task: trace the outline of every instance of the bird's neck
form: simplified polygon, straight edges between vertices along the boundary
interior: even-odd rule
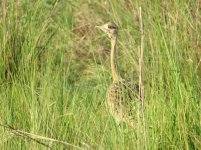
[[[113,79],[114,81],[118,81],[122,79],[120,75],[118,74],[116,66],[115,56],[116,50],[117,36],[113,36],[112,38],[111,36],[111,58],[110,59],[111,63],[111,67]]]

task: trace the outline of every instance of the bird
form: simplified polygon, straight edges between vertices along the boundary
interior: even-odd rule
[[[109,36],[111,42],[110,61],[112,75],[113,81],[110,85],[108,89],[107,96],[107,102],[109,110],[115,120],[115,121],[118,125],[122,122],[126,122],[129,126],[133,126],[134,121],[136,117],[136,112],[139,107],[140,101],[138,96],[139,90],[139,86],[138,84],[134,84],[130,81],[123,79],[117,70],[116,61],[115,57],[118,33],[118,26],[113,22],[109,22],[105,24],[100,26],[96,26],[96,28],[99,28]]]

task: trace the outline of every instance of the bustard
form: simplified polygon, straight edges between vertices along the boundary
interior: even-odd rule
[[[118,30],[118,26],[114,23],[110,22],[100,26],[96,26],[96,27],[107,33],[111,41],[111,52],[110,59],[113,81],[109,87],[108,91],[107,100],[110,112],[116,121],[117,125],[121,122],[126,122],[128,125],[133,126],[133,122],[136,117],[136,112],[140,102],[138,96],[139,86],[134,84],[131,82],[123,79],[118,72],[116,66],[115,55],[117,40]]]

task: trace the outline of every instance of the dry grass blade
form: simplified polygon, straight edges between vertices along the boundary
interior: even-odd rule
[[[140,23],[141,39],[140,53],[139,64],[139,97],[142,101],[143,106],[144,104],[143,92],[142,77],[142,69],[143,61],[144,45],[144,32],[142,19],[141,8],[140,6],[139,11],[139,19]]]
[[[39,143],[48,147],[49,147],[49,146],[37,140],[44,140],[46,141],[59,143],[65,146],[70,146],[80,150],[83,150],[83,148],[77,146],[66,142],[64,141],[59,140],[51,138],[38,135],[31,133],[16,129],[8,125],[6,125],[0,124],[0,126],[2,126],[11,130],[12,133],[23,137],[28,137],[33,140]]]
[[[142,107],[141,111],[142,115],[143,133],[144,138],[142,139],[144,139],[144,143],[147,143],[146,142],[146,136],[145,131],[146,133],[145,127],[146,129],[145,122],[145,118],[144,107],[145,109],[144,103],[145,105],[144,98],[144,88],[142,82],[142,77],[143,71],[142,73],[143,66],[143,62],[144,46],[144,31],[142,17],[142,11],[140,6],[139,9],[139,18],[140,24],[141,40],[140,50],[139,65],[139,99],[140,99],[142,103]],[[144,148],[147,149],[146,147],[146,144],[144,144],[145,146]]]

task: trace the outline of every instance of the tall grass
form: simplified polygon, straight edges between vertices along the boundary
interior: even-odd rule
[[[0,18],[0,100],[0,125],[8,125],[20,130],[34,134],[67,142],[69,146],[63,146],[62,144],[40,140],[54,149],[133,149],[201,149],[200,95],[201,87],[201,47],[200,43],[201,23],[201,5],[199,0],[191,1],[186,0],[182,1],[125,1],[121,0],[97,1],[54,1],[46,0],[26,1],[2,0],[1,5]],[[138,84],[139,71],[138,64],[140,45],[140,33],[139,10],[140,5],[142,9],[145,38],[144,45],[143,84],[145,92],[145,126],[137,125],[132,129],[123,124],[118,126],[107,110],[106,99],[106,92],[111,80],[109,58],[107,51],[110,47],[108,38],[95,30],[94,26],[112,20],[119,24],[118,61],[121,73],[125,78],[129,78]],[[45,146],[27,137],[18,136],[9,129],[2,126],[0,130],[0,149],[45,149]]]

